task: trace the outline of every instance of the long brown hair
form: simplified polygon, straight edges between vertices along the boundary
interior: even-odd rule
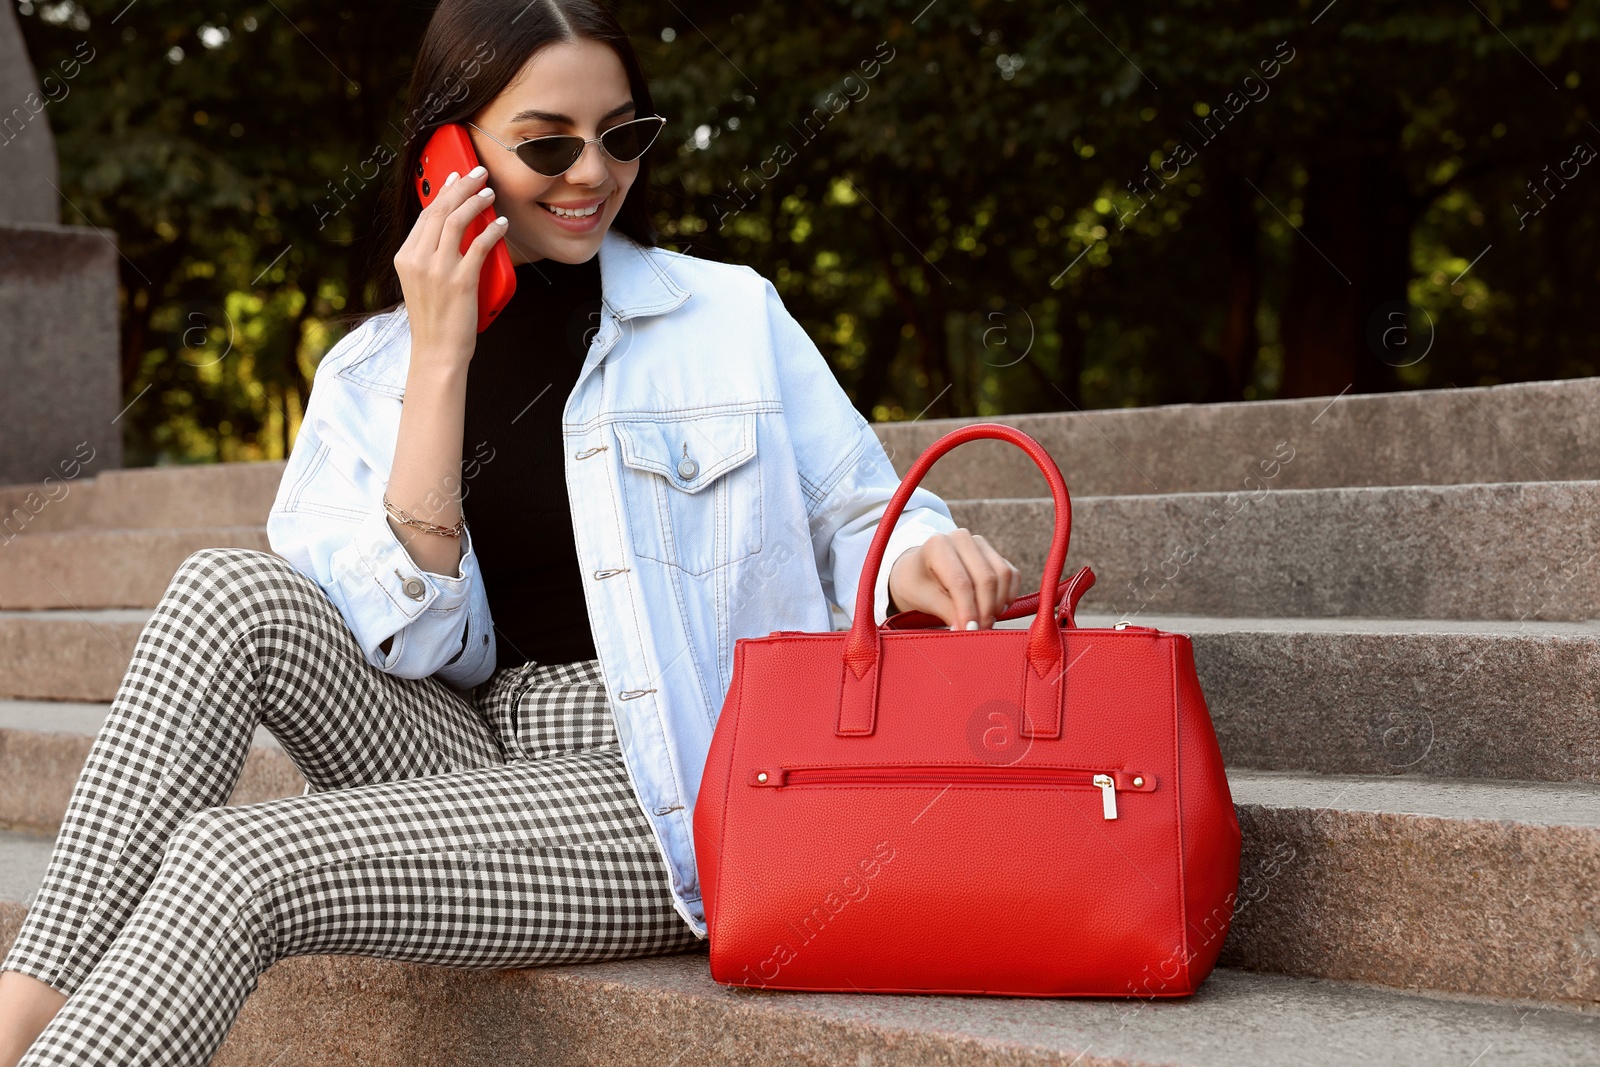
[[[421,211],[412,180],[428,137],[439,126],[468,119],[495,98],[513,80],[531,56],[550,44],[586,39],[606,44],[616,52],[625,70],[638,116],[655,114],[654,103],[632,41],[603,0],[441,0],[429,22],[419,48],[402,125],[403,146],[394,161],[378,207],[378,228],[366,271],[353,298],[361,298],[370,285],[376,308],[344,317],[352,324],[397,307],[404,298],[393,261]],[[651,165],[648,151],[640,160],[639,172],[612,225],[647,248],[658,243],[649,201]]]

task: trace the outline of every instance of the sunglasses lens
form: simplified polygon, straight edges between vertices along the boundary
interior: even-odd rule
[[[528,166],[544,176],[559,176],[577,161],[585,143],[583,139],[573,135],[553,135],[522,142],[516,146],[517,155]],[[664,124],[660,118],[645,118],[624,123],[605,132],[599,137],[606,151],[617,162],[630,162],[643,155],[657,137]]]
[[[657,137],[663,124],[653,117],[623,123],[601,135],[602,142],[607,152],[618,162],[629,162],[643,155]]]
[[[584,145],[580,137],[563,135],[539,138],[519,144],[516,149],[518,156],[527,166],[546,176],[555,176],[564,172],[576,161]]]

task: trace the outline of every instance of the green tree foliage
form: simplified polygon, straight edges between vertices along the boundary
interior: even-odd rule
[[[1598,0],[1081,3],[1019,0],[837,0],[680,4],[621,1],[668,127],[656,149],[659,223],[673,248],[751,265],[774,280],[866,415],[878,419],[1312,395],[1596,374],[1600,130],[1594,120]],[[94,54],[47,110],[61,153],[64,222],[115,230],[123,257],[123,373],[135,461],[280,457],[290,443],[316,362],[338,335],[337,316],[364,303],[353,282],[372,231],[382,164],[401,137],[401,97],[429,5],[281,0],[200,7],[169,0],[88,10],[71,2],[19,4],[24,33],[41,75],[88,43]]]

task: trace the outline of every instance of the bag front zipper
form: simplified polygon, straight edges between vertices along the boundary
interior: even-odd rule
[[[1028,784],[1100,789],[1103,819],[1117,819],[1116,791],[1153,792],[1156,783],[1152,776],[1117,770],[1097,771],[1073,768],[1041,767],[1010,767],[928,764],[924,765],[900,765],[792,767],[752,770],[748,784],[760,788],[779,788],[808,785],[864,785],[881,784],[942,786],[959,784],[976,785],[1007,785]]]

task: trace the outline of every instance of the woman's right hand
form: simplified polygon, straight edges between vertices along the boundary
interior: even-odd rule
[[[470,361],[476,343],[478,279],[487,255],[509,228],[503,216],[484,230],[462,254],[459,248],[468,224],[493,200],[493,190],[487,186],[487,171],[481,165],[463,177],[453,171],[434,200],[424,207],[393,261],[401,285],[411,336],[413,361],[438,361],[441,369],[458,370]]]

